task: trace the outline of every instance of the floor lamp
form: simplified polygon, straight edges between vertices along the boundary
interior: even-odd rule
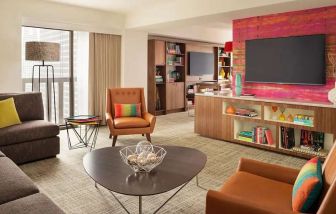
[[[33,41],[31,42],[26,42],[26,54],[25,59],[31,61],[42,61],[42,65],[34,65],[32,71],[32,91],[34,91],[34,74],[35,68],[38,68],[38,82],[39,92],[40,90],[40,82],[41,76],[40,78],[41,70],[42,68],[46,68],[46,73],[47,77],[46,81],[47,91],[47,104],[48,120],[50,121],[51,120],[50,109],[50,105],[49,82],[49,71],[51,71],[52,78],[53,96],[54,106],[54,110],[55,124],[56,122],[56,109],[55,94],[54,71],[54,66],[45,64],[45,61],[59,61],[60,57],[60,44],[58,43],[44,42],[37,42]]]

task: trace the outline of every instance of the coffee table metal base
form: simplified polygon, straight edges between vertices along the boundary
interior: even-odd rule
[[[158,208],[153,212],[153,214],[157,213],[160,209],[166,205],[175,195],[187,185],[190,181],[188,181],[188,182],[184,184],[172,195]],[[126,213],[130,214],[130,213],[126,207],[124,205],[111,190],[110,192],[115,199],[121,206],[125,211]],[[139,214],[142,214],[142,196],[138,196],[139,198]],[[197,174],[196,179],[196,183],[197,187],[201,188],[202,189],[207,191],[208,190],[204,188],[199,185],[198,176]],[[95,187],[98,188],[97,185],[96,181],[95,183]]]

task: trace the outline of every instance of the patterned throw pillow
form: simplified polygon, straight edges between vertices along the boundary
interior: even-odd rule
[[[141,117],[141,103],[137,103],[139,104],[114,104],[115,118],[124,117]]]
[[[302,168],[296,180],[293,188],[292,197],[292,205],[293,211],[298,212],[309,212],[310,210],[317,201],[322,190],[323,183],[322,176],[322,168],[321,163],[318,157],[314,157],[305,164]]]

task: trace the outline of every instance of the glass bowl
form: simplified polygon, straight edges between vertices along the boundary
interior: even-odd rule
[[[120,152],[121,157],[124,163],[131,167],[134,171],[135,172],[149,172],[152,170],[162,162],[166,154],[167,153],[165,149],[159,146],[153,146],[152,144],[148,143],[140,142],[140,143],[134,146],[128,146],[121,149]]]

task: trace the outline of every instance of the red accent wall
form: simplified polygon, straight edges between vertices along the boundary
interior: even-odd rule
[[[332,68],[327,56],[328,53],[336,53],[336,5],[330,7],[326,7],[314,9],[291,12],[255,17],[236,20],[233,21],[233,44],[234,62],[233,77],[235,77],[235,72],[241,72],[243,81],[243,93],[253,93],[260,97],[278,98],[295,99],[309,101],[325,102],[328,101],[327,96],[328,91],[334,87],[335,78],[332,75]],[[326,34],[326,63],[327,83],[323,86],[313,86],[291,85],[256,83],[245,83],[245,40],[264,38],[284,37],[288,36],[307,35],[313,34]],[[233,89],[235,84],[233,79]]]

